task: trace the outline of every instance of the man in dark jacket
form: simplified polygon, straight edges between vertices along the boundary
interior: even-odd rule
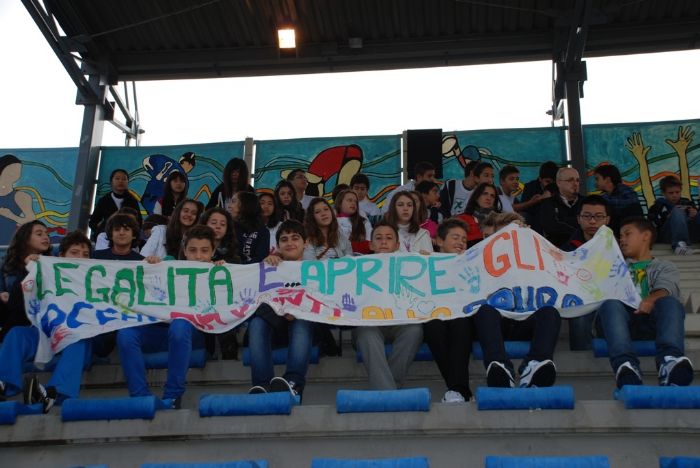
[[[580,178],[577,170],[573,168],[562,168],[557,171],[556,182],[559,193],[543,201],[540,206],[539,220],[545,237],[553,244],[558,247],[564,245],[578,227],[577,217],[580,210],[582,197],[579,193]]]

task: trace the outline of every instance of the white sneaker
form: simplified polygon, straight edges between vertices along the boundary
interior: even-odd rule
[[[681,241],[679,241],[674,251],[675,255],[683,256],[688,255],[692,255],[696,253],[696,251],[695,250],[690,248],[685,242]]]
[[[447,390],[442,399],[442,403],[449,403],[453,404],[460,403],[465,403],[465,400],[463,396],[458,392],[450,390]]]
[[[556,368],[552,360],[546,360],[541,361],[533,360],[529,361],[521,373],[519,386],[520,388],[539,387],[549,387],[553,385],[556,379]]]

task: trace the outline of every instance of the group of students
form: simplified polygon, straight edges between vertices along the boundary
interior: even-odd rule
[[[688,385],[693,379],[693,365],[684,354],[684,311],[679,301],[678,272],[672,264],[651,257],[651,249],[657,234],[672,237],[676,254],[693,253],[687,245],[698,214],[693,204],[674,198],[677,180],[662,179],[663,198],[649,210],[651,221],[641,216],[641,208],[612,165],[596,168],[596,183],[603,195],[580,196],[578,172],[547,162],[541,166],[538,179],[526,184],[519,198],[519,169],[509,165],[500,170],[498,188],[494,183],[495,169],[487,162],[466,164],[464,179],[437,183],[433,166],[420,162],[415,169],[416,179],[390,193],[381,209],[368,198],[369,178],[357,173],[348,186],[337,186],[330,201],[305,194],[308,183],[304,170],[293,170],[270,192],[255,193],[249,183],[249,171],[244,161],[236,158],[225,165],[223,183],[215,190],[207,206],[188,197],[181,176],[169,174],[163,197],[156,205],[159,212],[142,220],[136,199],[128,192],[128,172],[117,169],[110,175],[111,192],[98,200],[90,222],[97,248],[81,231],[66,234],[59,247],[58,256],[110,260],[138,260],[153,263],[174,259],[222,264],[319,260],[374,253],[412,252],[428,255],[435,251],[457,255],[513,221],[531,226],[563,250],[573,250],[591,238],[602,225],[612,226],[643,301],[636,311],[615,300],[604,301],[595,313],[569,320],[570,345],[573,350],[590,349],[594,334],[606,337],[617,387],[643,382],[631,339],[656,339],[656,361],[661,385]],[[62,351],[50,380],[44,385],[34,376],[22,379],[22,364],[33,359],[38,343],[38,331],[28,324],[20,284],[28,263],[52,251],[46,227],[38,220],[21,226],[13,238],[0,271],[0,316],[3,341],[0,347],[0,398],[23,392],[27,403],[41,402],[47,412],[56,401],[78,397],[81,373],[95,355],[106,358],[117,346],[130,396],[150,395],[142,353],[168,351],[168,371],[162,398],[168,406],[180,408],[192,349],[204,348],[214,354],[214,337],[200,332],[184,318],[125,329],[77,342]],[[352,329],[352,345],[362,354],[372,390],[401,388],[420,343],[427,343],[447,387],[442,402],[457,403],[472,400],[468,369],[472,342],[478,339],[483,349],[488,386],[515,387],[516,371],[505,350],[504,340],[529,340],[532,346],[517,371],[520,387],[552,386],[557,378],[554,356],[562,319],[555,307],[541,307],[522,322],[505,318],[493,307],[483,304],[472,317],[397,326],[365,326]],[[324,354],[334,355],[338,346],[327,326],[276,314],[263,303],[246,323],[251,359],[251,393],[283,391],[302,396],[313,343],[320,341]],[[236,330],[218,335],[222,358],[235,358],[239,348]],[[286,373],[275,377],[271,350],[278,345],[288,346]],[[684,206],[686,237],[678,236],[680,204]],[[386,342],[394,343],[389,356],[384,355]]]

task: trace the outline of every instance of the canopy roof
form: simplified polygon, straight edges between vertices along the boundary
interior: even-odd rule
[[[457,0],[51,0],[44,0],[46,10],[53,15],[66,36],[62,39],[64,47],[107,74],[111,81],[202,78],[352,71],[542,60],[562,61],[574,41],[585,42],[585,49],[579,44],[586,57],[691,49],[697,47],[700,36],[700,2],[695,0],[505,0],[483,1]],[[297,33],[297,56],[281,57],[277,45],[277,28],[284,24],[293,24]],[[25,4],[38,0],[24,0]]]

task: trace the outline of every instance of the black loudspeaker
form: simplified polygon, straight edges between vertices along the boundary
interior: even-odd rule
[[[407,130],[406,135],[408,175],[410,179],[415,179],[415,165],[419,162],[430,162],[435,168],[435,177],[442,180],[442,129],[426,129],[424,130]]]

